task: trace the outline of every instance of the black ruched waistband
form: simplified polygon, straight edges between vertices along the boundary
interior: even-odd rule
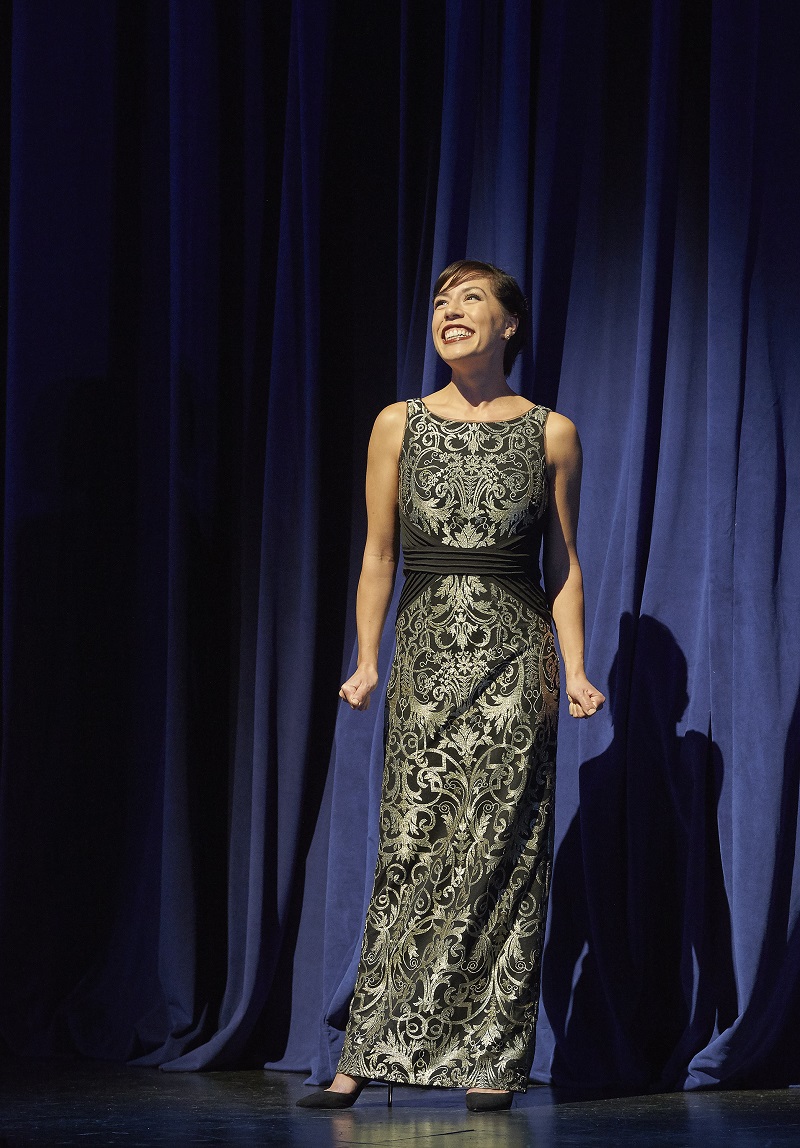
[[[539,580],[538,556],[541,535],[522,534],[510,535],[489,546],[470,548],[442,544],[408,520],[405,516],[401,516],[401,536],[404,560],[404,573],[416,571],[443,575],[457,573],[472,574],[498,574],[526,576]]]
[[[509,536],[490,546],[475,548],[465,548],[441,544],[401,515],[401,537],[404,561],[403,570],[406,580],[401,593],[399,610],[405,609],[429,583],[432,577],[459,574],[470,574],[492,576],[532,606],[538,612],[549,619],[549,611],[540,583],[538,553],[541,537],[539,533]]]
[[[516,553],[494,547],[476,549],[455,547],[437,544],[429,547],[404,547],[404,574],[417,571],[443,575],[459,573],[464,574],[502,574],[532,577],[537,582],[539,577],[538,562],[529,554],[522,552]]]

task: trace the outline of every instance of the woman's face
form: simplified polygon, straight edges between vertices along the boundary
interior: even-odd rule
[[[516,319],[507,313],[493,294],[490,280],[478,277],[468,279],[454,287],[447,287],[435,297],[433,303],[432,332],[436,351],[444,361],[453,365],[476,356],[502,355],[506,340],[505,333],[516,329]]]

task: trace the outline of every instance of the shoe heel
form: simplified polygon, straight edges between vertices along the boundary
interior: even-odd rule
[[[393,1082],[387,1082],[387,1107],[392,1108]]]

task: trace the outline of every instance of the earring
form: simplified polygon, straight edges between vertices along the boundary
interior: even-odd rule
[[[514,332],[513,330],[507,330],[504,335],[504,339],[508,340],[513,336]]]

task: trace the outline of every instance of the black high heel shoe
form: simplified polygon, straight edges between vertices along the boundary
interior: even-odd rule
[[[504,1091],[502,1092],[475,1092],[466,1094],[466,1105],[467,1109],[474,1112],[497,1111],[510,1109],[513,1102],[513,1091]]]
[[[296,1101],[296,1106],[305,1108],[324,1109],[345,1109],[351,1107],[358,1098],[368,1081],[364,1081],[350,1092],[346,1093],[333,1092],[329,1090],[320,1090],[301,1098]],[[393,1082],[387,1082],[387,1107],[392,1107]]]

